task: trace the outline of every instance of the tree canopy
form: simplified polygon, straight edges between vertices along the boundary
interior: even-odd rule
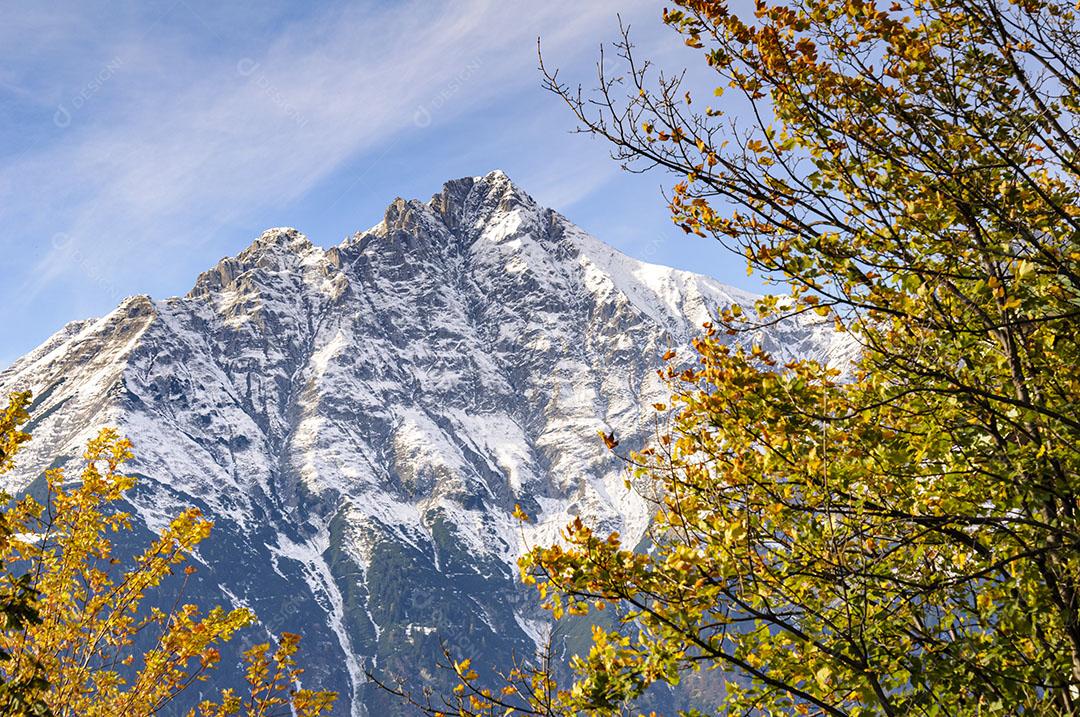
[[[555,615],[614,609],[620,627],[594,630],[592,650],[573,659],[574,680],[554,689],[543,666],[513,670],[502,687],[480,686],[466,664],[458,694],[432,709],[462,714],[623,714],[655,683],[675,684],[697,671],[709,671],[725,685],[713,706],[731,714],[904,715],[1080,714],[1080,350],[1080,222],[1077,111],[1080,100],[1080,34],[1074,6],[1054,0],[759,1],[746,13],[716,1],[680,0],[662,16],[714,73],[714,97],[701,101],[681,74],[664,76],[636,55],[627,33],[616,46],[620,70],[602,57],[596,93],[572,87],[544,68],[547,86],[567,103],[585,131],[611,142],[615,158],[634,171],[667,170],[677,175],[669,202],[674,222],[689,234],[717,239],[788,291],[747,306],[725,307],[694,343],[694,353],[667,362],[671,401],[657,407],[664,429],[643,452],[623,456],[636,481],[660,488],[648,552],[575,521],[560,545],[537,547],[522,559],[523,572]],[[784,365],[752,342],[754,331],[801,313],[819,317],[857,342],[860,357],[850,367],[797,359]]]
[[[221,647],[257,619],[247,608],[201,610],[196,604],[184,601],[184,587],[196,568],[189,560],[197,546],[209,537],[213,524],[194,507],[182,512],[126,567],[115,549],[115,533],[134,530],[132,515],[121,508],[121,502],[136,480],[120,472],[131,456],[131,443],[112,429],[105,429],[87,445],[81,474],[73,481],[59,467],[45,472],[46,498],[41,502],[28,494],[11,503],[0,516],[0,572],[6,588],[0,637],[0,710],[6,715],[101,716],[158,714],[193,685],[203,681],[221,661]],[[190,710],[191,717],[251,716],[284,713],[300,717],[315,717],[329,710],[336,695],[299,687],[301,671],[295,661],[300,636],[284,632],[273,649],[269,643],[257,644],[245,652],[247,694],[224,689],[218,702],[207,700]],[[0,415],[0,444],[4,457],[0,470],[10,469],[19,447],[31,437],[19,428],[28,421],[29,393],[13,394],[6,412]],[[165,582],[176,573],[183,579],[175,597],[164,594]]]

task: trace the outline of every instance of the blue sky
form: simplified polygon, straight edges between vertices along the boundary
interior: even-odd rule
[[[599,43],[618,36],[617,12],[630,24],[641,52],[674,69],[701,62],[659,19],[662,3],[595,0],[311,3],[303,2],[216,3],[190,0],[120,3],[39,3],[28,1],[7,6],[0,36],[0,366],[6,365],[70,320],[105,314],[127,295],[146,293],[158,298],[185,293],[199,273],[223,256],[237,253],[266,227],[295,226],[324,247],[377,222],[394,196],[428,198],[448,179],[502,169],[536,198],[631,256],[707,273],[740,287],[759,288],[740,261],[707,240],[687,238],[669,222],[660,192],[672,179],[661,174],[633,175],[621,172],[599,140],[571,133],[574,121],[556,98],[541,89],[535,54],[535,38],[542,35],[547,61],[590,88]]]

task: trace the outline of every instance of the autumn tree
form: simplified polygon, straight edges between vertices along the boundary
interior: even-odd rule
[[[157,714],[170,705],[189,687],[204,680],[221,661],[220,647],[256,620],[251,610],[216,607],[206,611],[184,600],[184,587],[196,568],[188,561],[196,547],[210,535],[212,524],[195,507],[180,513],[126,568],[116,553],[112,534],[133,530],[132,516],[119,505],[136,480],[121,473],[122,466],[131,458],[131,443],[107,428],[88,444],[81,474],[73,481],[59,468],[46,471],[46,497],[41,503],[29,494],[13,502],[4,513],[0,557],[5,582],[20,589],[28,604],[0,629],[0,684],[0,710],[6,715],[102,716]],[[224,690],[219,703],[206,701],[189,713],[202,716],[293,714],[313,717],[329,710],[335,695],[301,688],[295,658],[299,637],[285,633],[273,650],[269,644],[256,645],[245,653],[250,695]],[[28,420],[29,394],[15,394],[0,426],[0,442],[8,469],[19,446],[30,437],[18,428]],[[163,583],[176,573],[183,581],[174,600],[165,599]]]
[[[31,587],[31,573],[14,570],[12,564],[2,563],[0,570],[0,629],[7,631],[18,631],[41,621],[35,603],[36,594]],[[47,708],[39,695],[47,685],[37,663],[29,662],[17,677],[0,682],[0,706],[4,706],[8,712],[38,715],[47,713]],[[0,476],[14,466],[14,457],[22,444],[29,440],[29,434],[19,429],[30,419],[26,408],[30,402],[30,394],[23,392],[12,395],[8,405],[0,415]],[[5,554],[16,537],[8,515],[3,513],[0,517],[0,552]],[[0,647],[0,662],[8,663],[12,662],[12,654]],[[1,492],[0,499],[6,498]]]
[[[671,402],[658,408],[664,426],[653,445],[626,459],[635,475],[661,491],[647,554],[575,521],[562,544],[532,550],[521,565],[555,614],[617,608],[622,628],[594,630],[592,650],[574,659],[575,677],[546,708],[522,691],[542,670],[512,675],[508,685],[483,692],[467,669],[445,710],[462,714],[618,714],[656,683],[672,683],[705,669],[723,676],[722,708],[731,714],[894,715],[1080,714],[1080,321],[1080,133],[1080,30],[1073,5],[1051,0],[758,1],[751,12],[735,12],[724,2],[680,0],[662,16],[713,73],[712,97],[702,103],[682,75],[664,77],[636,56],[627,35],[617,46],[618,73],[602,60],[595,94],[572,88],[546,69],[547,86],[569,104],[584,131],[606,139],[629,169],[664,169],[678,175],[669,199],[673,220],[688,233],[716,239],[746,259],[749,269],[787,286],[787,296],[724,308],[696,342],[694,354],[668,362]],[[752,343],[753,332],[798,314],[818,316],[849,336],[861,351],[852,366],[778,360]],[[746,335],[745,348],[730,348],[731,334]]]

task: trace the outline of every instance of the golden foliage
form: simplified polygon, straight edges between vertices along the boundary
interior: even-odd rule
[[[13,566],[24,567],[33,599],[34,619],[6,625],[0,633],[0,647],[10,658],[0,662],[0,680],[8,684],[27,684],[36,679],[37,691],[31,698],[15,697],[4,704],[5,714],[38,714],[95,716],[154,715],[219,665],[221,646],[256,620],[251,610],[216,607],[206,611],[182,600],[185,585],[197,568],[188,561],[198,545],[210,536],[212,525],[195,507],[182,512],[125,568],[114,552],[114,535],[133,530],[131,515],[119,506],[135,480],[120,471],[132,456],[130,442],[108,428],[88,443],[80,476],[71,481],[61,468],[45,472],[47,498],[40,503],[28,494],[12,504],[2,517],[9,531],[0,548],[0,562],[10,572]],[[298,689],[299,670],[294,663],[299,637],[285,633],[271,659],[268,645],[257,645],[246,654],[251,695],[245,702],[225,693],[220,706],[203,705],[201,714],[267,714],[267,708],[283,704],[299,715],[315,716],[329,709],[333,694]],[[28,438],[14,430],[26,417],[27,394],[13,395],[0,442],[6,449],[16,448]],[[161,601],[161,584],[175,574],[181,579],[180,591],[169,610],[147,604]]]
[[[636,477],[660,494],[647,553],[575,520],[559,545],[536,548],[521,563],[552,615],[585,614],[606,603],[619,617],[617,629],[595,629],[590,650],[572,660],[575,678],[550,705],[523,697],[508,710],[451,699],[454,714],[623,714],[656,683],[678,684],[688,673],[711,670],[727,682],[718,706],[729,714],[900,715],[1080,714],[1080,234],[1080,25],[1074,5],[1056,0],[843,0],[759,0],[745,13],[717,0],[678,0],[663,16],[715,73],[724,107],[696,109],[676,74],[653,79],[627,36],[616,46],[626,74],[613,78],[601,61],[597,95],[588,98],[544,70],[548,86],[568,104],[585,130],[610,140],[619,159],[678,174],[670,202],[673,220],[687,233],[716,239],[746,259],[748,268],[787,285],[790,295],[722,309],[687,362],[662,369],[673,396],[658,409],[664,430],[647,450],[625,457]],[[849,375],[806,359],[781,363],[754,340],[758,331],[795,319],[815,318],[847,334],[862,350]],[[462,696],[480,688],[460,673]],[[739,122],[727,124],[724,114],[736,106]],[[732,349],[727,336],[742,336],[744,348]]]

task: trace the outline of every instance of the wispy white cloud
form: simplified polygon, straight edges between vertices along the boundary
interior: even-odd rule
[[[2,170],[4,186],[16,188],[5,201],[5,209],[34,210],[63,221],[63,230],[78,247],[92,241],[104,261],[115,251],[131,252],[130,242],[153,243],[157,252],[170,242],[190,242],[192,237],[169,230],[202,218],[220,218],[295,199],[356,154],[400,139],[537,80],[531,65],[521,66],[540,32],[554,53],[577,48],[613,25],[612,8],[601,3],[554,2],[531,4],[472,0],[443,4],[413,2],[375,9],[369,6],[333,10],[320,16],[291,23],[260,53],[240,54],[227,51],[195,62],[178,47],[161,46],[154,35],[138,42],[129,38],[117,53],[100,52],[102,67],[88,70],[82,87],[57,107],[73,135],[23,156]],[[41,259],[35,283],[40,287],[64,269],[55,249]],[[100,244],[105,235],[124,240],[117,248]],[[173,12],[196,12],[183,3]]]
[[[79,5],[61,21],[33,5],[0,29],[0,46],[17,36],[35,39],[0,78],[0,97],[37,110],[41,121],[21,137],[7,136],[0,176],[0,213],[8,231],[0,236],[0,252],[19,257],[17,297],[2,297],[18,306],[34,305],[63,285],[70,310],[79,303],[69,295],[87,295],[106,306],[147,272],[168,273],[197,247],[215,246],[220,228],[255,221],[269,209],[297,201],[319,186],[328,205],[350,192],[350,179],[324,186],[342,168],[368,155],[376,166],[380,153],[441,132],[441,128],[488,106],[503,112],[525,90],[539,92],[534,41],[543,34],[546,53],[588,78],[598,42],[615,35],[617,12],[654,23],[660,9],[650,0],[607,2],[495,0],[364,2],[296,12],[275,4],[276,20],[256,22],[259,12],[198,6],[194,0],[168,0],[142,11],[128,9],[109,19]],[[595,161],[563,168],[538,161],[524,185],[546,203],[565,208],[610,180],[617,169],[598,153]],[[514,124],[536,127],[535,135],[553,146],[565,140],[566,114],[553,100],[539,115],[511,115]],[[542,128],[553,116],[564,120],[555,128]],[[544,148],[522,147],[543,159]],[[252,23],[252,37],[245,37],[242,24]],[[47,74],[27,69],[46,64]]]

